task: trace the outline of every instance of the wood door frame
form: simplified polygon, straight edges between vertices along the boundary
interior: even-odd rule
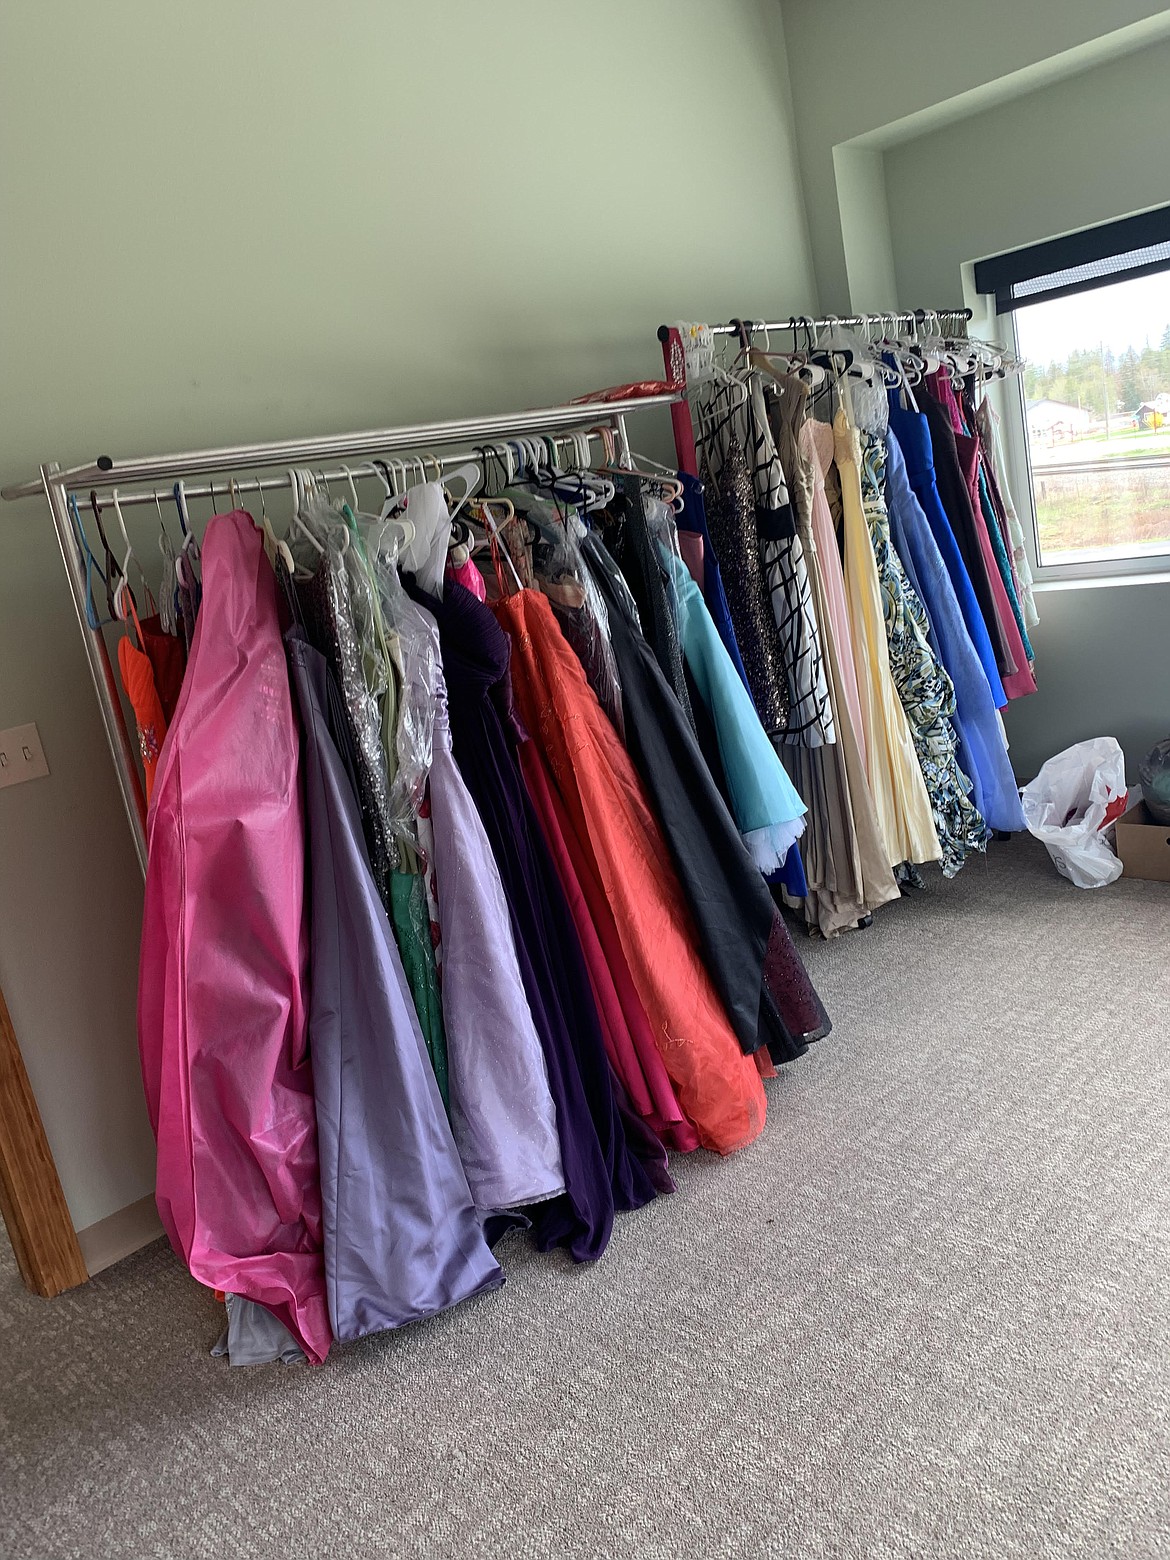
[[[86,1282],[89,1276],[4,997],[0,988],[0,1208],[22,1278],[29,1289],[46,1298]]]

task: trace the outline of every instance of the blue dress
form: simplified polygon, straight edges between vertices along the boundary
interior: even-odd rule
[[[435,1314],[474,1294],[500,1287],[504,1277],[485,1240],[432,1068],[394,937],[371,871],[358,803],[342,754],[346,739],[338,697],[330,698],[327,662],[295,628],[285,639],[301,716],[312,894],[309,1032],[318,1131],[326,1277],[330,1319],[337,1339],[353,1339]]]
[[[697,584],[680,558],[673,554],[668,558],[678,605],[679,636],[687,668],[696,691],[713,724],[732,814],[756,865],[765,875],[779,870],[802,833],[807,810],[764,731],[746,686],[741,682]]]
[[[937,487],[930,434],[925,414],[913,412],[901,406],[898,391],[894,389],[889,392],[889,429],[899,444],[910,486],[927,520],[950,578],[967,631],[984,671],[995,706],[1003,709],[1007,700],[985,619]]]
[[[968,631],[953,583],[935,536],[913,488],[899,441],[892,429],[887,435],[886,498],[894,545],[929,615],[932,645],[954,685],[956,708],[953,720],[959,740],[959,759],[963,772],[972,780],[974,805],[992,829],[1017,833],[1025,828],[1021,804],[987,677]]]

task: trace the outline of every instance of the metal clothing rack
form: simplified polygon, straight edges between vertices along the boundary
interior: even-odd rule
[[[225,475],[223,483],[185,487],[185,497],[228,498],[229,493],[263,492],[290,486],[290,468],[306,465],[329,481],[345,481],[351,474],[347,466],[322,472],[322,465],[413,452],[433,468],[462,463],[510,436],[539,434],[571,436],[605,428],[613,432],[621,459],[631,454],[625,423],[626,414],[657,406],[674,406],[682,394],[671,387],[666,392],[610,401],[598,400],[498,415],[120,460],[101,455],[94,463],[63,469],[55,462],[42,464],[38,478],[0,489],[0,497],[12,501],[41,494],[48,503],[140,866],[146,868],[146,803],[137,758],[102,628],[90,628],[87,613],[87,579],[68,509],[70,493],[97,489],[107,505],[116,486],[120,505],[151,504],[172,498],[172,483],[194,476]],[[351,473],[356,481],[376,475],[368,465]],[[432,446],[461,446],[458,450],[432,456]],[[235,472],[274,473],[235,480]]]
[[[872,325],[899,325],[924,326],[933,321],[964,322],[971,320],[972,312],[969,308],[930,310],[920,308],[913,310],[812,318],[805,316],[790,316],[787,320],[769,321],[748,318],[706,326],[715,335],[736,335],[742,332],[815,331],[837,327],[851,329]],[[685,352],[680,334],[676,327],[663,324],[658,327],[657,335],[662,347],[666,378],[671,387],[679,392],[681,398],[670,409],[679,469],[698,476],[697,455],[687,393]]]

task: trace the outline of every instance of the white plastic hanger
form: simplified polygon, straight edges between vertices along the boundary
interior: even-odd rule
[[[449,491],[451,482],[462,482],[464,491],[451,512],[452,521],[458,516],[482,482],[483,475],[481,466],[475,462],[467,462],[441,477],[443,485]]]
[[[184,540],[180,553],[175,562],[175,576],[181,587],[190,588],[186,576],[189,571],[192,577],[190,584],[195,584],[194,566],[200,559],[200,549],[191,525],[183,479],[176,481],[174,492],[181,525],[184,534]]]

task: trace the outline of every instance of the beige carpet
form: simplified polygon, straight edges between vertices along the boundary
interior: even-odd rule
[[[518,1238],[503,1247],[507,1288],[426,1325],[340,1349],[324,1368],[232,1370],[208,1357],[220,1315],[160,1243],[56,1303],[27,1297],[7,1260],[0,1274],[0,1554],[8,1560],[90,1557],[567,1557],[768,1556],[996,1560],[1170,1555],[1170,1026],[1167,1022],[1170,887],[1125,881],[1096,894],[1071,889],[1027,839],[994,847],[992,860],[881,913],[873,930],[807,953],[837,1026],[833,1035],[769,1088],[771,1116],[764,1140],[728,1163],[702,1156],[678,1165],[679,1194],[620,1222],[608,1255],[592,1270],[532,1254]]]

